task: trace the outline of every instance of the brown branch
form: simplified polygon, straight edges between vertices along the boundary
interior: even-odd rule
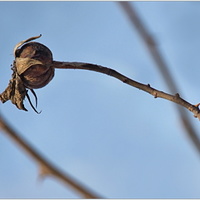
[[[53,61],[52,66],[52,67],[62,69],[81,69],[94,71],[106,74],[110,76],[114,77],[131,86],[135,87],[148,93],[152,95],[156,98],[160,97],[161,98],[171,101],[184,107],[193,113],[195,117],[197,117],[200,121],[200,111],[198,107],[198,106],[193,105],[181,98],[179,94],[172,95],[158,90],[152,87],[148,84],[146,85],[133,80],[127,77],[112,69],[98,65],[88,63],[74,62],[67,62]]]
[[[155,62],[157,67],[166,83],[171,93],[175,93],[180,92],[172,75],[170,72],[169,68],[163,57],[161,53],[157,47],[155,39],[153,38],[135,10],[133,5],[129,2],[118,2],[121,7],[125,12],[125,13],[130,20],[131,23],[134,29],[135,27],[141,37],[149,52]],[[189,117],[186,112],[181,108],[183,107],[176,106],[178,112],[180,117],[181,122],[185,129],[188,136],[191,140],[198,151],[200,154],[200,139]],[[195,107],[191,107],[192,111]]]
[[[38,164],[40,168],[40,175],[45,176],[53,176],[69,186],[76,192],[78,193],[85,198],[92,198],[90,199],[101,198],[76,180],[67,174],[63,172],[54,166],[48,161],[37,151],[11,127],[11,125],[6,122],[0,114],[0,129],[7,135],[16,143],[27,153],[29,154],[31,158],[35,160]]]
[[[179,90],[178,89],[174,80],[164,59],[157,47],[155,39],[153,38],[147,29],[142,21],[139,17],[136,11],[130,2],[118,2],[123,9],[124,9],[125,13],[129,18],[132,25],[135,27],[142,39],[147,48],[148,48],[149,52],[156,64],[156,65],[160,71],[163,78],[167,84],[170,90],[170,92],[175,93]]]

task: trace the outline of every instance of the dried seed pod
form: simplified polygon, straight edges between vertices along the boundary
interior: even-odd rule
[[[12,78],[9,83],[6,89],[0,95],[0,102],[4,103],[9,100],[19,108],[19,109],[27,111],[23,103],[24,99],[27,98],[31,106],[35,112],[39,113],[33,105],[28,94],[29,88],[35,98],[36,102],[36,108],[37,106],[37,97],[33,89],[44,87],[46,85],[51,81],[54,75],[54,68],[52,65],[53,60],[51,51],[44,45],[36,42],[29,42],[42,36],[41,35],[29,38],[20,42],[14,47],[14,51],[15,59],[11,68],[13,72],[12,74]]]
[[[30,89],[35,89],[43,87],[49,83],[52,79],[54,76],[54,69],[51,65],[53,60],[52,54],[49,48],[48,49],[45,45],[35,42],[30,42],[25,44],[19,49],[15,49],[15,57],[16,55],[15,62],[15,66],[18,74],[21,78],[25,86],[26,87]]]

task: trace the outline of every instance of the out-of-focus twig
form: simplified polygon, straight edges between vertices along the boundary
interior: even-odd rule
[[[172,79],[172,74],[170,73],[169,68],[166,63],[161,53],[157,47],[154,39],[151,35],[148,30],[145,26],[134,8],[134,6],[129,2],[118,2],[125,12],[125,14],[129,17],[130,21],[134,28],[136,28],[136,29],[143,40],[158,68],[169,89],[171,93],[175,93],[180,92],[173,78]],[[187,134],[191,140],[198,151],[200,154],[200,140],[196,131],[192,124],[192,123],[187,114],[180,106],[176,106],[177,109],[182,123],[185,128]]]
[[[52,176],[58,179],[72,188],[73,190],[84,198],[88,198],[93,199],[99,198],[101,197],[94,193],[89,189],[84,186],[79,182],[66,173],[64,173],[59,169],[54,166],[48,161],[37,151],[24,139],[12,128],[10,124],[9,125],[0,113],[0,129],[7,135],[24,150],[25,152],[29,154],[31,158],[35,160],[38,164],[40,168],[40,175],[43,176]]]

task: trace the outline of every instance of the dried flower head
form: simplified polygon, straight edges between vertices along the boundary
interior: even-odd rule
[[[30,89],[35,89],[43,87],[49,83],[52,79],[54,75],[54,68],[50,67],[50,63],[51,64],[53,60],[51,51],[45,46],[42,44],[35,42],[31,42],[24,45],[19,49],[16,52],[15,65],[17,72],[20,76],[25,86]]]
[[[35,42],[28,42],[42,36],[33,37],[26,40],[22,41],[15,46],[14,51],[15,59],[13,62],[12,70],[13,70],[12,78],[10,81],[8,86],[4,92],[0,95],[0,99],[3,103],[9,100],[14,104],[20,109],[27,111],[28,110],[24,107],[23,100],[27,97],[33,109],[37,112],[30,100],[28,93],[28,88],[32,92],[36,99],[36,107],[37,105],[37,97],[33,89],[41,88],[47,85],[51,81],[54,76],[54,69],[52,66],[53,58],[52,53],[49,48],[42,44]],[[19,48],[22,44],[23,46]]]

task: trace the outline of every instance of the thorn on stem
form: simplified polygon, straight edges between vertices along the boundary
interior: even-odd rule
[[[179,93],[176,93],[175,96],[176,98],[180,98],[180,97]]]
[[[195,106],[195,107],[199,108],[200,103],[197,104],[193,106]]]
[[[155,98],[159,97],[157,96],[157,92],[154,92],[154,96],[153,94],[154,98]]]
[[[38,177],[41,181],[42,180],[46,177],[50,175],[51,173],[47,167],[41,164],[40,167]]]
[[[123,81],[123,83],[127,83],[128,81],[128,79],[126,77]]]

